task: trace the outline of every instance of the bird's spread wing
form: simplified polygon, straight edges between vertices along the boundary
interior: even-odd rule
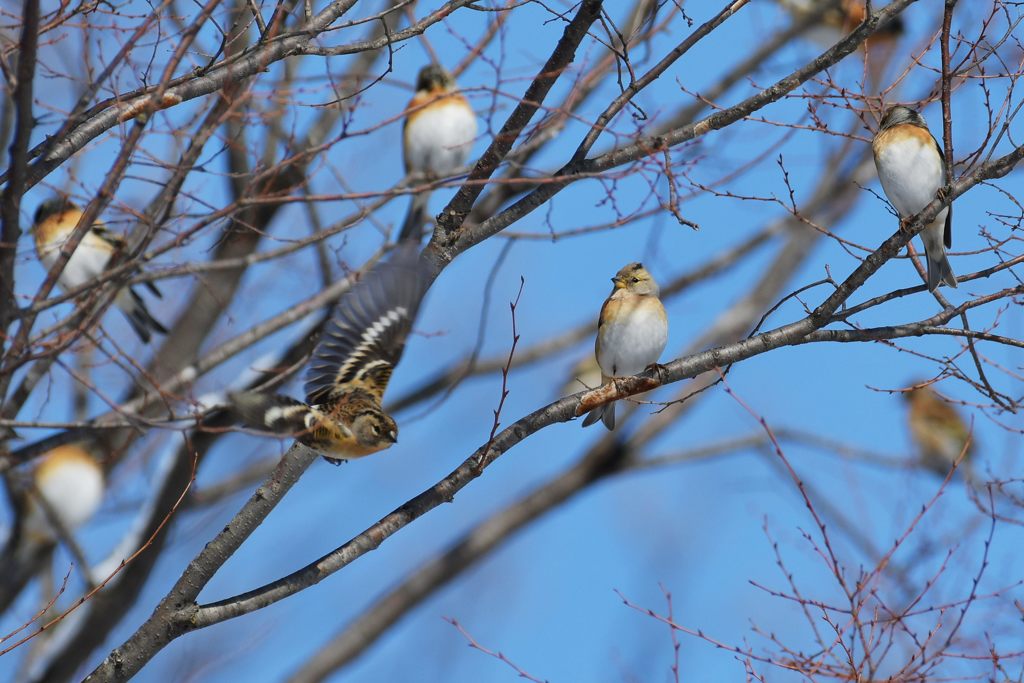
[[[428,282],[419,258],[417,245],[410,243],[399,247],[391,259],[375,266],[339,300],[315,348],[308,372],[305,387],[308,404],[316,405],[328,402],[352,388],[361,388],[371,393],[380,401],[395,366],[399,360],[407,337],[411,329]]]

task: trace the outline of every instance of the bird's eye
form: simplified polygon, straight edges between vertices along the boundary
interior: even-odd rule
[[[372,429],[374,434],[379,436],[381,432],[379,426],[375,425],[374,425]]]
[[[633,277],[632,280],[633,283],[637,283],[640,281],[639,278]]]

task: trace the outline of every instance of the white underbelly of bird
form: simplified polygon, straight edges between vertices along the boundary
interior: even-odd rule
[[[66,290],[74,289],[93,280],[103,272],[110,257],[110,252],[109,248],[105,250],[98,248],[92,244],[91,235],[86,234],[68,261],[59,279],[60,286]],[[57,260],[64,242],[62,241],[46,246],[41,257],[42,262],[47,271],[53,267]]]
[[[890,143],[879,155],[877,167],[880,180],[886,195],[903,218],[917,214],[936,198],[937,191],[943,184],[944,171],[940,158],[921,141],[917,139],[909,139]],[[936,218],[935,223],[944,223],[946,208]]]
[[[477,126],[475,114],[459,101],[434,105],[419,113],[410,122],[406,131],[407,139],[407,165],[411,171],[428,172],[442,176],[464,166],[474,140]]]
[[[603,335],[601,352],[598,358],[599,365],[606,374],[614,377],[631,376],[642,372],[650,365],[658,360],[667,343],[667,322],[660,310],[642,306],[631,311],[614,324],[607,325]]]

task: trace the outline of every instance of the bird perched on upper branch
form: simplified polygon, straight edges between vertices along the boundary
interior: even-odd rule
[[[113,255],[127,246],[125,240],[121,235],[111,232],[100,222],[96,222],[85,234],[59,276],[58,283],[64,291],[74,289],[95,279],[101,275]],[[36,210],[32,230],[37,254],[45,268],[50,269],[56,263],[62,247],[73,231],[82,215],[82,209],[64,197],[56,197],[42,203]],[[140,295],[131,286],[122,288],[117,294],[114,303],[126,316],[133,329],[143,342],[149,342],[154,331],[165,335],[168,331],[150,313]],[[157,298],[162,295],[152,282],[146,282],[146,286]]]
[[[428,279],[415,244],[405,243],[390,260],[377,264],[340,298],[315,348],[305,384],[306,403],[286,396],[255,393],[238,393],[229,395],[235,411],[248,426],[294,437],[332,462],[361,457],[386,449],[396,442],[398,429],[394,419],[382,409],[382,397],[395,366],[398,362],[428,284]]]
[[[612,279],[614,289],[601,308],[594,352],[602,373],[602,384],[614,378],[636,375],[657,362],[667,343],[668,323],[666,312],[659,298],[659,289],[653,278],[641,263],[635,262],[624,266]],[[609,431],[615,428],[615,403],[611,402],[591,410],[582,423],[585,428],[600,419]]]
[[[419,173],[429,179],[442,178],[465,165],[477,131],[476,116],[465,97],[455,90],[456,85],[451,75],[441,65],[431,64],[421,69],[418,75],[416,93],[407,106],[403,132],[403,154],[406,174]],[[410,239],[419,240],[423,224],[427,221],[426,210],[430,195],[430,191],[423,191],[414,195],[400,233],[399,241]]]
[[[888,109],[873,140],[872,147],[876,167],[883,190],[901,217],[901,223],[923,210],[947,184],[944,155],[938,142],[930,132],[923,117],[908,107],[897,105]],[[950,206],[940,211],[936,217],[920,234],[925,250],[927,265],[927,287],[933,292],[942,282],[956,289],[957,281],[946,255],[946,247],[951,247],[952,211]]]
[[[959,468],[968,482],[972,479],[970,457],[973,444],[970,430],[960,414],[946,401],[939,396],[929,385],[919,385],[903,394],[909,405],[908,420],[911,435],[918,447],[921,464],[944,478],[956,462],[960,462]]]

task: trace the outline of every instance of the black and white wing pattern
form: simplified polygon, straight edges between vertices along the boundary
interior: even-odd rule
[[[428,283],[426,272],[420,261],[417,244],[408,243],[399,247],[389,260],[377,264],[357,283],[339,299],[313,353],[305,386],[307,401],[311,406],[329,403],[355,388],[367,390],[380,402],[392,372],[400,357]]]

